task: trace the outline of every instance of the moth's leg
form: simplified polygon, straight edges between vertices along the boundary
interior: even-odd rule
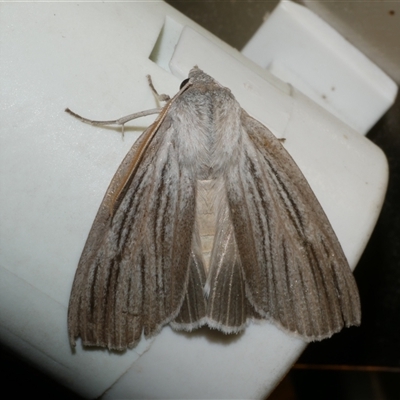
[[[150,75],[147,75],[148,83],[150,87],[151,90],[156,98],[159,102],[169,101],[170,100],[170,96],[166,94],[158,94],[152,82],[151,77]]]
[[[65,111],[70,114],[77,118],[83,122],[88,123],[92,125],[122,125],[122,134],[124,134],[124,124],[134,119],[154,114],[159,114],[163,108],[157,108],[143,111],[135,113],[129,115],[115,120],[101,121],[97,121],[88,119],[81,116],[72,111],[68,108],[66,108]]]

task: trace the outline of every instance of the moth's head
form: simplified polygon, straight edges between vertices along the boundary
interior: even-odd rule
[[[193,84],[199,83],[202,84],[215,83],[215,80],[200,69],[196,66],[195,66],[190,70],[189,74],[188,79],[190,79]],[[186,80],[182,82],[181,86],[182,88],[187,81],[187,80]]]

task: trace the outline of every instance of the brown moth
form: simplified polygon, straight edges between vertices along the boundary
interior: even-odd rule
[[[228,333],[240,333],[251,319],[267,319],[287,331],[298,335],[306,341],[321,340],[341,330],[344,326],[359,325],[361,316],[358,290],[342,248],[323,210],[301,171],[276,137],[265,127],[242,109],[230,91],[195,66],[176,95],[160,110],[150,110],[147,114],[159,112],[158,118],[140,137],[131,148],[111,181],[87,239],[76,273],[70,299],[68,315],[70,345],[80,336],[84,345],[100,346],[119,351],[136,346],[142,335],[150,337],[158,333],[162,326],[169,323],[174,329],[190,331],[204,325]],[[102,122],[123,124],[145,112],[115,121]]]

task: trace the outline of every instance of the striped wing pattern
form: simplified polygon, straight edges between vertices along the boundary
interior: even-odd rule
[[[195,260],[191,255],[191,248],[195,209],[195,185],[189,172],[179,165],[179,149],[175,146],[173,128],[166,120],[149,145],[140,164],[117,203],[114,212],[110,212],[110,200],[131,167],[131,163],[152,127],[145,131],[127,155],[116,174],[107,192],[94,222],[79,263],[71,295],[69,310],[69,331],[71,344],[80,336],[85,345],[102,346],[118,350],[135,347],[143,332],[147,338],[156,334],[163,325],[171,321],[178,315],[189,287],[193,285],[189,278],[189,258],[194,264]]]

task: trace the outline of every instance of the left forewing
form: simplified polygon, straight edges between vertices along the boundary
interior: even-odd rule
[[[187,290],[190,253],[195,214],[195,189],[190,170],[182,167],[179,158],[179,149],[175,140],[176,134],[173,124],[167,116],[159,127],[154,125],[144,132],[130,151],[114,176],[92,227],[80,260],[72,289],[69,310],[69,331],[71,344],[80,336],[84,344],[102,346],[119,350],[136,346],[143,332],[147,338],[158,332],[160,328],[178,315]],[[150,134],[154,136],[149,144],[145,143]],[[133,172],[127,175],[134,165]],[[155,133],[150,129],[158,129]]]

